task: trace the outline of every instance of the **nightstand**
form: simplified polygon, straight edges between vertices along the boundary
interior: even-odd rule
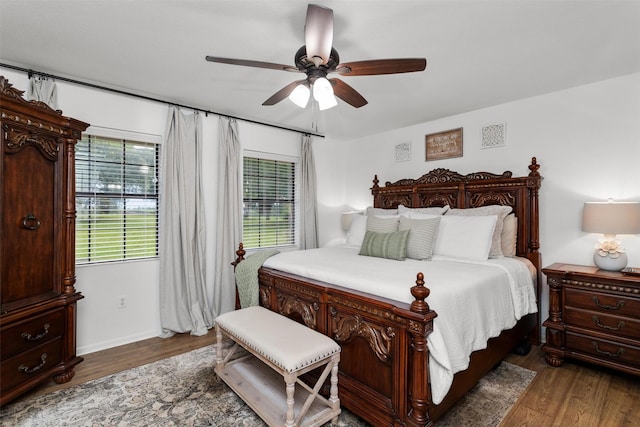
[[[556,263],[542,270],[546,274],[549,288],[549,317],[543,324],[546,328],[546,343],[542,347],[547,363],[557,367],[562,365],[565,358],[573,358],[619,370],[634,375],[640,375],[640,276],[626,274],[601,270],[594,267]]]

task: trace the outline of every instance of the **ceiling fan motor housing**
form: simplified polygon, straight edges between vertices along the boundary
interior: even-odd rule
[[[307,57],[306,46],[302,46],[295,54],[294,62],[297,68],[307,75],[307,81],[311,84],[317,79],[321,77],[326,77],[328,73],[335,71],[339,63],[339,54],[333,47],[331,50],[330,57],[327,63],[316,66],[314,62]]]

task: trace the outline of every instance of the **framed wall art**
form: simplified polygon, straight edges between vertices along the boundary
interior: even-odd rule
[[[395,158],[396,162],[409,161],[411,158],[411,142],[404,142],[396,145],[395,148]]]
[[[463,155],[463,128],[459,128],[426,135],[425,137],[426,149],[426,161],[439,160],[464,156]]]

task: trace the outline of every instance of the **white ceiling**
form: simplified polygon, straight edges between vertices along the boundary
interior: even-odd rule
[[[223,114],[309,131],[343,139],[355,138],[490,106],[640,71],[640,1],[551,1],[529,0],[422,1],[392,0],[315,1],[335,10],[334,44],[343,62],[400,57],[427,57],[427,70],[419,73],[377,76],[358,76],[342,78],[370,102],[358,110],[340,101],[338,107],[315,114],[310,106],[304,111],[287,100],[265,108],[261,102],[292,81],[304,77],[294,73],[205,62],[205,55],[247,59],[293,65],[294,52],[305,43],[303,30],[307,2],[291,0],[250,1],[196,0],[54,0],[0,0],[0,62],[128,91]]]

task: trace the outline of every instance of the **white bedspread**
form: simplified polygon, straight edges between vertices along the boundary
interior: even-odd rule
[[[358,255],[358,249],[346,246],[339,246],[301,251],[283,252],[266,260],[264,266],[360,291],[407,303],[414,301],[409,289],[415,285],[416,273],[424,272],[425,284],[431,291],[427,301],[429,305],[439,315],[434,319],[433,332],[427,337],[430,356],[429,364],[432,399],[435,404],[440,403],[449,390],[455,373],[468,368],[471,352],[485,348],[489,338],[499,335],[502,330],[511,328],[523,316],[537,311],[534,282],[528,260],[508,258],[492,259],[485,262],[470,262],[435,257],[432,261],[407,260],[397,261]]]

